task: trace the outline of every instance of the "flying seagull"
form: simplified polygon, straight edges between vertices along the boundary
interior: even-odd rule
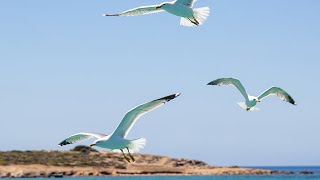
[[[127,112],[120,123],[116,129],[111,135],[107,135],[98,133],[90,133],[84,132],[75,134],[62,141],[59,145],[62,146],[74,143],[92,138],[96,138],[98,139],[91,144],[90,143],[90,147],[97,146],[103,148],[110,149],[117,152],[120,150],[126,160],[130,163],[130,161],[134,162],[135,160],[131,154],[132,153],[137,152],[145,146],[146,139],[142,138],[131,140],[126,139],[126,137],[134,125],[140,117],[146,113],[155,109],[159,107],[180,95],[180,93],[176,94],[170,95],[138,106]],[[129,159],[124,153],[124,150],[126,150],[130,157]]]
[[[284,101],[288,102],[294,105],[296,105],[295,101],[294,100],[287,92],[282,89],[278,87],[272,87],[267,90],[257,97],[251,96],[248,95],[245,89],[241,83],[238,79],[230,78],[223,78],[212,81],[206,85],[219,85],[217,86],[226,85],[232,85],[236,87],[241,93],[244,97],[246,101],[244,102],[238,103],[240,107],[241,107],[247,110],[247,111],[254,110],[260,110],[256,107],[257,102],[259,102],[263,99],[271,95],[275,95],[277,96]]]
[[[210,11],[209,7],[196,8],[192,8],[196,0],[174,0],[176,1],[168,2],[164,2],[159,5],[146,6],[142,6],[137,8],[131,9],[118,14],[104,14],[104,16],[133,16],[149,14],[157,13],[161,12],[166,11],[174,15],[181,17],[180,24],[180,25],[185,26],[197,26],[202,25],[209,15]]]

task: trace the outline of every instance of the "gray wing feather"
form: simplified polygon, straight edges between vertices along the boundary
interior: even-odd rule
[[[59,146],[62,146],[75,143],[81,141],[89,139],[94,137],[97,138],[101,138],[106,136],[106,135],[98,133],[78,133],[73,135],[72,135],[66,139],[64,140],[60,143],[59,142]]]
[[[189,7],[192,7],[196,0],[177,0],[177,2],[178,2],[185,5]]]
[[[122,137],[126,137],[129,132],[139,118],[146,113],[155,109],[159,107],[177,97],[181,94],[179,93],[180,94],[175,94],[158,99],[152,101],[138,106],[127,112],[118,126],[112,135],[117,135]]]
[[[282,89],[278,87],[271,87],[260,95],[259,95],[258,99],[261,100],[271,95],[275,95],[279,97],[282,100],[290,103],[294,105],[296,105],[295,101],[287,92]]]
[[[245,89],[239,80],[234,78],[223,78],[219,79],[212,81],[206,85],[219,85],[217,86],[226,85],[232,85],[234,86],[239,90],[246,100],[248,100],[248,95]]]
[[[157,5],[153,5],[155,6],[144,6],[128,10],[118,14],[104,14],[104,16],[133,16],[149,14],[158,13],[163,11],[165,10],[160,9],[156,9]]]

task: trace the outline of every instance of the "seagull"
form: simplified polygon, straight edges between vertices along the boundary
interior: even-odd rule
[[[287,92],[282,89],[278,87],[272,87],[267,90],[257,97],[251,96],[248,95],[245,89],[239,80],[234,78],[223,78],[212,81],[206,85],[219,85],[217,86],[226,85],[232,85],[236,87],[241,93],[244,97],[246,101],[244,102],[238,103],[239,106],[247,110],[247,111],[254,110],[259,110],[259,108],[255,107],[257,103],[257,102],[261,102],[261,100],[271,95],[275,95],[277,96],[284,101],[288,102],[294,105],[296,105],[295,101],[294,100]]]
[[[90,143],[90,147],[95,146],[103,148],[109,149],[116,152],[122,152],[124,158],[130,163],[132,159],[133,163],[135,160],[130,152],[137,152],[145,146],[146,140],[145,138],[142,138],[131,140],[126,139],[126,137],[134,125],[141,116],[148,112],[153,110],[174,99],[180,95],[180,93],[175,94],[171,95],[165,97],[148,102],[138,106],[127,112],[120,123],[116,129],[111,135],[107,135],[99,133],[91,133],[85,132],[79,133],[72,135],[58,144],[62,146],[75,143],[81,141],[93,138],[97,138],[98,139],[91,144]],[[124,150],[127,150],[130,158],[129,158],[124,154]]]
[[[166,11],[174,15],[181,17],[180,24],[180,25],[185,26],[197,26],[202,25],[209,15],[210,11],[209,7],[196,8],[192,8],[196,0],[174,0],[176,1],[168,2],[164,2],[158,5],[144,6],[143,6],[128,10],[118,14],[105,14],[102,16],[133,16],[149,14],[157,13],[161,12]]]

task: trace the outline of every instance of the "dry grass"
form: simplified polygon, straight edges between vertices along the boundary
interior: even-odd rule
[[[0,165],[29,165],[34,164],[52,166],[60,166],[67,167],[71,166],[82,167],[117,167],[117,169],[125,169],[127,163],[125,161],[122,155],[118,153],[106,152],[98,152],[95,150],[84,146],[80,146],[70,151],[14,151],[0,152]],[[165,157],[159,156],[144,155],[138,154],[133,154],[137,160],[135,164],[144,164],[167,165],[176,167],[197,166],[195,167],[205,166],[209,166],[201,161],[178,159],[173,159]]]

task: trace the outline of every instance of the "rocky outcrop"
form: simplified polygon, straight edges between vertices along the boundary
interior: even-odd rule
[[[184,159],[176,159],[167,157],[141,154],[134,154],[136,162],[130,164],[125,161],[121,154],[109,152],[98,152],[82,147],[72,151],[18,151],[0,152],[0,177],[53,177],[76,176],[103,176],[136,175],[250,175],[259,175],[286,174],[283,172],[246,168],[241,168],[236,166],[230,167],[219,167],[211,166],[201,161]]]
[[[302,175],[307,175],[314,174],[314,172],[310,171],[302,171],[298,173]]]
[[[255,169],[237,168],[209,167],[200,167],[202,168],[194,167],[177,167],[156,165],[142,164],[131,164],[133,165],[128,165],[124,168],[120,168],[112,167],[108,168],[100,167],[61,167],[57,166],[35,165],[16,165],[0,166],[0,177],[18,178],[45,177],[53,177],[76,176],[106,176],[145,175],[210,175],[271,175],[275,173],[272,171]],[[283,173],[277,172],[278,175]]]

